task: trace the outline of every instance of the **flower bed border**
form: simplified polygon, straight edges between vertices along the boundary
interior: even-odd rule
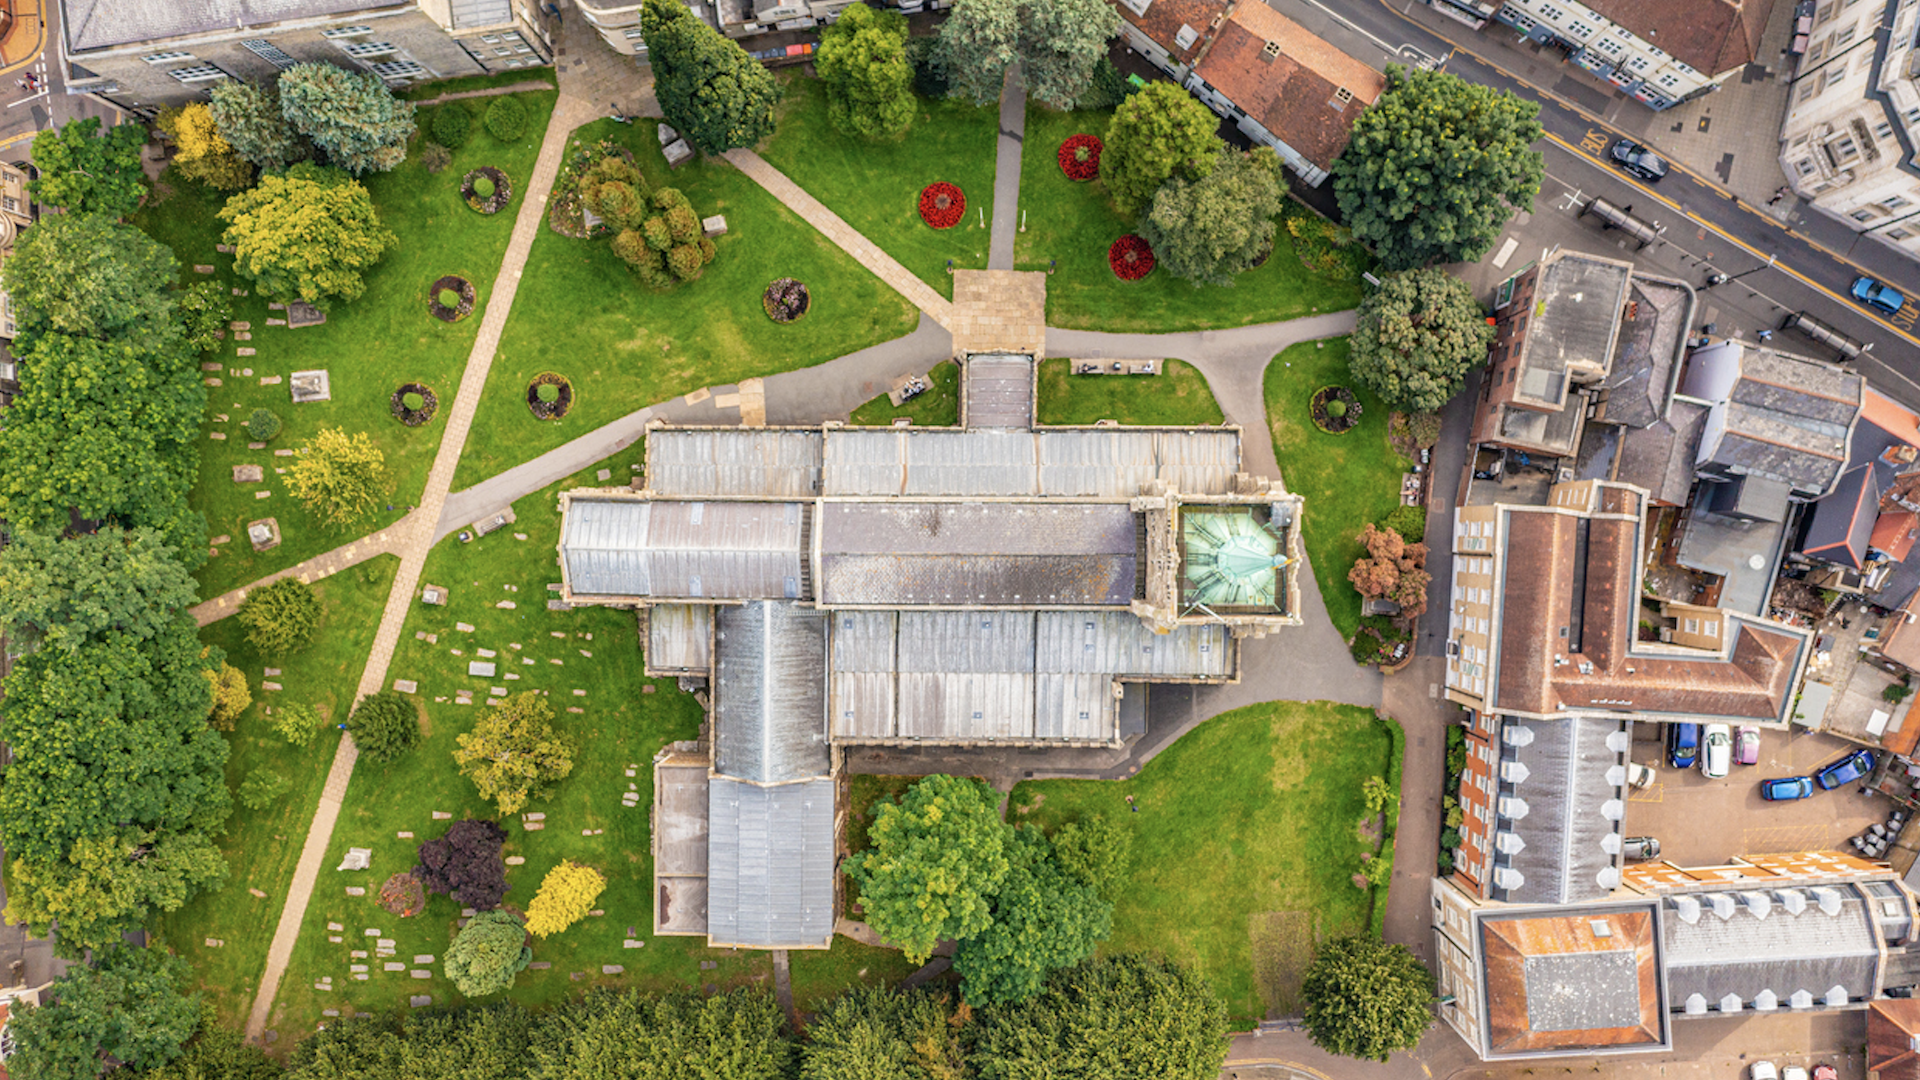
[[[1057,161],[1063,173],[1070,181],[1079,182],[1091,181],[1098,176],[1100,157],[1104,148],[1102,140],[1097,136],[1089,134],[1075,134],[1062,142],[1057,152]],[[1091,149],[1091,153],[1087,161],[1078,161],[1077,152],[1083,148]]]
[[[1121,281],[1138,281],[1151,274],[1157,263],[1151,247],[1145,239],[1130,232],[1114,241],[1107,252],[1109,267]],[[1133,261],[1128,261],[1128,256],[1134,256]]]
[[[390,413],[407,427],[418,427],[430,421],[437,412],[437,397],[430,387],[422,383],[408,382],[397,388],[390,397]],[[416,412],[405,407],[404,398],[407,393],[419,393],[423,399],[423,408]]]
[[[573,386],[566,377],[550,371],[544,371],[533,377],[526,386],[525,397],[530,410],[538,420],[558,420],[569,412],[574,400]],[[559,387],[559,398],[551,404],[540,401],[537,396],[540,385],[555,385]]]
[[[470,314],[474,309],[477,299],[476,289],[470,281],[457,275],[444,275],[435,281],[429,289],[428,300],[429,311],[435,318],[448,323],[456,322]],[[456,291],[461,298],[458,308],[447,308],[439,302],[439,294],[444,288]]]
[[[783,277],[770,282],[763,292],[763,309],[771,320],[780,324],[788,324],[797,321],[808,313],[811,303],[810,292],[804,283],[789,277]],[[798,289],[799,305],[798,310],[784,318],[776,311],[775,289],[784,291],[787,285]]]
[[[1322,432],[1331,435],[1342,435],[1352,430],[1357,426],[1363,410],[1354,393],[1344,386],[1330,385],[1321,388],[1315,392],[1310,400],[1310,412],[1313,423]],[[1335,417],[1328,414],[1325,407],[1329,400],[1341,400],[1348,408],[1344,416]]]
[[[958,186],[944,181],[936,181],[923,189],[918,198],[918,213],[924,223],[938,231],[955,227],[963,221],[967,205],[964,193]],[[936,205],[937,199],[944,196],[951,200],[947,207],[941,208]]]
[[[461,194],[468,207],[480,213],[489,215],[499,212],[511,201],[512,193],[511,182],[507,174],[494,166],[481,166],[466,173],[462,178],[460,188]],[[492,197],[483,199],[476,194],[473,187],[474,179],[484,175],[493,182],[496,191]]]

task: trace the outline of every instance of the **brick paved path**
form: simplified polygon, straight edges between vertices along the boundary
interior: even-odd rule
[[[202,627],[233,614],[252,590],[286,577],[296,576],[303,582],[312,583],[378,555],[396,553],[399,544],[415,527],[416,511],[387,528],[351,541],[337,548],[198,604],[190,609],[198,625]]]

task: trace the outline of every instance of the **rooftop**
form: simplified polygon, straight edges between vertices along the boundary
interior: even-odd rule
[[[1489,913],[1478,920],[1485,981],[1487,1057],[1526,1056],[1546,1053],[1666,1047],[1669,1043],[1653,902],[1584,907],[1562,915]]]
[[[1226,0],[1118,0],[1115,6],[1120,15],[1167,51],[1176,62],[1189,63],[1205,41],[1210,27],[1233,5]]]
[[[1366,105],[1371,105],[1385,88],[1384,76],[1262,3],[1239,3],[1221,27],[1195,73],[1303,157],[1326,170],[1349,142],[1353,124]]]
[[[1617,429],[1620,441],[1611,479],[1647,489],[1653,501],[1676,506],[1686,504],[1694,482],[1694,464],[1708,409],[1697,402],[1673,401],[1664,417],[1649,426]]]
[[[1630,721],[1604,719],[1522,720],[1509,717],[1502,720],[1497,784],[1492,898],[1517,903],[1569,903],[1602,899],[1618,886],[1620,877],[1627,755],[1631,745]]]
[[[825,721],[826,618],[812,609],[792,602],[758,602],[720,607],[715,616],[715,659],[713,681],[714,773],[757,783],[780,783],[827,775],[831,768]]]
[[[1536,409],[1557,410],[1566,404],[1570,382],[1600,379],[1610,371],[1632,271],[1630,263],[1563,250],[1549,257],[1538,269],[1515,391],[1515,401]]]
[[[1759,43],[1775,0],[1587,0],[1589,8],[1665,50],[1679,61],[1710,77],[1747,64],[1759,58]]]
[[[1864,380],[1858,375],[1837,366],[1732,340],[1693,351],[1682,376],[1680,393],[1709,403],[1712,411],[1699,451],[1698,464],[1722,475],[1757,474],[1785,481],[1804,497],[1817,497],[1830,491],[1847,462],[1850,435],[1863,400]]]
[[[139,44],[204,33],[231,33],[242,28],[264,27],[277,23],[412,6],[412,0],[60,0],[68,46],[74,52]],[[503,0],[457,0],[455,7],[504,5]]]
[[[835,780],[828,778],[775,786],[761,786],[715,776],[709,783],[708,934],[710,945],[761,948],[826,948],[831,942],[835,917]]]
[[[1681,282],[1634,273],[1631,277],[1610,371],[1600,384],[1608,391],[1601,420],[1634,428],[1648,428],[1666,416],[1695,300],[1693,290]]]

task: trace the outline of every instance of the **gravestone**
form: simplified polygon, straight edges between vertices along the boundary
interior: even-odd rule
[[[292,374],[289,387],[293,403],[309,403],[327,401],[331,398],[329,373],[325,370],[296,371]]]
[[[490,678],[496,674],[496,663],[476,660],[468,663],[468,674],[473,677]]]
[[[715,215],[702,219],[701,224],[705,236],[710,239],[727,234],[728,228],[726,218],[722,215]]]
[[[663,148],[663,153],[670,168],[675,168],[691,159],[693,155],[692,147],[683,139],[679,139]]]
[[[415,1008],[421,1008],[431,1006],[433,1001],[431,995],[412,995],[409,999],[409,1006]]]
[[[417,681],[408,679],[396,679],[394,683],[394,690],[402,693],[411,694],[417,693]]]
[[[324,324],[326,320],[325,313],[303,301],[292,301],[286,306],[288,327],[293,328]]]
[[[253,464],[244,464],[232,466],[232,478],[235,483],[253,483],[262,481],[264,477],[264,470],[261,465]]]
[[[430,584],[423,586],[422,602],[429,605],[444,606],[447,602],[447,592],[444,587]]]
[[[281,534],[276,518],[267,518],[248,523],[247,532],[253,551],[262,552],[277,547],[281,541]]]

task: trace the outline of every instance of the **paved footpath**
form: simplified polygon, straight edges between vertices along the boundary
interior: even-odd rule
[[[1000,106],[994,191],[994,213],[991,226],[988,270],[1011,270],[1015,268],[1015,247],[1019,210],[1018,205],[1026,107],[1026,90],[1022,66],[1017,60],[1006,72]]]
[[[395,553],[399,544],[417,525],[414,519],[417,511],[384,529],[355,539],[332,550],[195,605],[190,611],[199,626],[205,626],[235,613],[252,590],[287,577],[297,577],[304,582],[311,583],[377,556]]]

